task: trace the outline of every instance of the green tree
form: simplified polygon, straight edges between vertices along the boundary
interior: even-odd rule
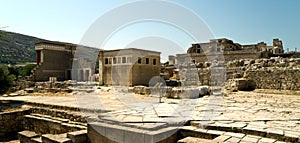
[[[30,72],[37,66],[34,64],[29,64],[25,66],[24,66],[20,73],[20,75],[23,77],[28,76],[32,73]]]
[[[14,79],[15,81],[15,76],[13,75],[9,75],[9,71],[8,71],[7,67],[1,66],[0,64],[0,93],[4,93],[12,86]]]

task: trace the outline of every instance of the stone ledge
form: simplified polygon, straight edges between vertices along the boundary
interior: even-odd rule
[[[130,143],[134,142],[145,143],[151,143],[155,142],[162,143],[176,142],[177,138],[177,135],[178,127],[166,127],[153,131],[146,130],[129,127],[118,125],[106,124],[108,123],[93,122],[95,123],[89,123],[88,126],[88,137],[90,141],[90,142],[105,143],[114,143],[119,142]]]
[[[70,139],[66,137],[66,134],[59,134],[55,135],[51,134],[44,134],[46,135],[42,135],[42,142],[45,143],[72,143],[71,139]]]
[[[253,135],[261,137],[266,137],[271,139],[275,139],[281,141],[294,142],[298,142],[300,139],[300,132],[298,131],[291,131],[282,129],[261,127],[250,125],[242,125],[238,128],[233,125],[229,124],[224,124],[224,126],[223,126],[220,124],[216,125],[212,124],[208,124],[205,129],[208,130],[218,130],[227,132],[242,133],[248,135]],[[191,125],[195,127],[199,127],[199,122],[197,121],[191,121]]]
[[[88,142],[87,134],[87,130],[81,130],[79,131],[71,132],[67,133],[67,137],[71,139],[72,141],[72,143],[84,143]]]
[[[34,132],[25,130],[25,131],[18,132],[18,140],[20,140],[20,142],[25,143],[31,143],[33,138],[40,137]]]
[[[117,125],[121,126],[134,128],[139,129],[152,131],[164,128],[164,127],[168,127],[168,124],[164,122],[121,122],[117,120],[115,120],[112,118],[101,118],[101,120],[97,119],[95,121],[101,122],[114,125]]]
[[[42,137],[38,137],[36,138],[32,138],[31,141],[33,143],[42,143]]]
[[[204,139],[192,137],[187,137],[185,138],[180,140],[176,143],[215,143],[215,141]]]
[[[30,115],[25,115],[25,129],[34,131],[38,134],[56,134],[65,133],[71,131],[83,130],[86,129],[86,126],[76,125],[75,124],[63,123],[63,122],[47,118],[42,117],[38,117]],[[38,128],[35,128],[36,127]]]

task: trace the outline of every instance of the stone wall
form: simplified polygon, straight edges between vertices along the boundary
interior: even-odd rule
[[[207,62],[210,63],[215,62],[212,60],[215,60],[227,62],[235,60],[250,59],[258,59],[263,56],[262,53],[258,52],[254,52],[236,51],[229,52],[225,51],[222,53],[206,53],[208,54],[200,53],[182,54],[177,54],[176,57],[175,64],[178,65],[191,62],[199,63],[203,63]]]
[[[300,90],[300,69],[286,69],[282,68],[272,69],[268,68],[270,69],[266,69],[250,70],[245,72],[246,77],[252,80],[256,83],[257,88],[262,89],[269,89],[288,90]]]
[[[0,138],[4,136],[5,135],[9,134],[13,134],[23,130],[24,129],[23,124],[24,126],[24,115],[28,113],[30,111],[28,110],[17,110],[19,111],[14,111],[2,113],[0,113]]]
[[[183,71],[182,73],[181,70],[188,69],[188,67],[192,67],[198,71],[198,78],[193,77],[193,79],[199,79],[198,85],[221,85],[230,79],[235,78],[248,78],[253,81],[257,84],[256,88],[263,89],[275,89],[296,90],[300,90],[300,72],[299,74],[300,66],[300,58],[291,58],[273,57],[269,59],[242,59],[230,60],[224,63],[219,62],[216,66],[214,62],[201,62],[195,61],[195,65],[193,62],[186,63],[182,63],[172,67],[174,74],[170,79],[179,81],[183,83],[183,80],[186,75]],[[162,71],[167,75],[171,73],[170,71]],[[221,67],[227,67],[225,68]]]
[[[132,126],[128,127],[124,124],[110,124],[103,122],[98,121],[100,122],[93,122],[88,124],[88,137],[91,143],[135,143],[133,142],[140,143],[173,143],[177,141],[177,135],[178,127],[167,127],[169,126],[155,127],[155,125],[153,124],[160,124],[158,123],[144,123],[145,125],[144,126],[148,129],[144,129],[139,127]],[[147,128],[148,126],[152,128]]]
[[[76,114],[69,111],[61,111],[53,109],[36,108],[31,108],[31,113],[35,114],[50,115],[52,117],[60,118],[65,119],[67,119],[74,122],[79,122],[86,123],[85,117],[80,114],[76,113]]]
[[[160,68],[160,54],[161,53],[157,52],[130,48],[128,49],[116,50],[106,51],[99,55],[99,74],[100,84],[111,85],[123,85],[127,86],[138,85],[148,85],[151,78],[155,76],[159,76]]]
[[[80,125],[70,124],[69,124],[67,119],[64,119],[56,120],[53,118],[47,118],[43,116],[40,117],[31,115],[25,115],[24,122],[24,129],[26,130],[33,131],[39,135],[46,134],[59,134],[64,133],[81,130],[85,129],[85,127]]]
[[[67,76],[71,77],[69,76],[71,75],[67,75],[67,71],[65,70],[71,70],[72,68],[72,53],[65,51],[45,50],[43,50],[42,53],[43,57],[42,55],[43,60],[40,65],[37,66],[36,70],[34,70],[34,77],[35,81],[48,81],[49,79],[49,77],[57,77],[57,80],[63,80],[68,79]]]

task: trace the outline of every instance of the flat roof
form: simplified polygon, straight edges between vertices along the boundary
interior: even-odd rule
[[[148,52],[152,52],[160,54],[161,52],[149,50],[142,49],[136,48],[126,48],[122,49],[118,49],[108,50],[104,50],[104,52],[111,52],[116,51],[129,50],[142,51]]]
[[[120,49],[106,50],[100,49],[93,47],[86,46],[77,44],[70,43],[57,41],[44,41],[40,42],[34,44],[36,45],[45,44],[51,44],[65,46],[71,46],[80,47],[84,47],[98,49],[100,51],[109,52],[125,50],[133,50],[140,51],[151,52],[160,54],[161,52],[149,50],[147,50],[136,48],[128,48]]]
[[[43,42],[39,42],[35,43],[35,45],[46,44],[50,44],[64,46],[68,46],[79,47],[83,47],[96,49],[98,48],[86,46],[77,44],[70,43],[57,41],[41,41]]]

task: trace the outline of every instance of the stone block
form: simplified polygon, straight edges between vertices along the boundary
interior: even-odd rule
[[[266,138],[261,138],[258,143],[273,143],[277,140],[274,139]]]
[[[18,140],[20,140],[20,142],[25,143],[31,143],[32,141],[30,140],[39,136],[34,132],[25,130],[26,131],[19,132],[18,135]]]
[[[114,141],[115,142],[123,142],[124,136],[125,138],[124,134],[125,136],[125,131],[121,129],[110,126],[107,126],[105,129],[105,135],[107,136],[104,136],[110,140]]]
[[[71,132],[67,133],[67,137],[71,139],[72,141],[72,143],[86,143],[88,141],[87,136],[87,130],[81,130],[79,131]]]
[[[248,136],[245,136],[244,139],[243,137],[241,141],[249,143],[257,143],[260,138],[254,138],[250,136],[246,135]]]
[[[161,143],[176,142],[177,134],[177,128],[173,127],[160,128],[154,131],[150,130],[140,129],[137,127],[132,126],[128,127],[124,125],[109,124],[105,123],[95,122],[93,123],[89,123],[88,126],[88,137],[91,143],[117,143],[121,142],[128,143],[134,142],[145,143],[150,143],[157,142]]]
[[[35,137],[37,138],[32,138],[31,141],[33,143],[42,143],[42,138],[40,137]]]
[[[46,135],[42,135],[42,142],[45,143],[72,143],[72,140],[66,137],[66,134],[59,134],[55,135],[51,134],[44,134]]]
[[[204,139],[193,137],[187,137],[185,138],[184,138],[178,141],[177,143],[213,143],[214,141],[206,139]]]
[[[240,138],[233,137],[229,138],[226,142],[233,143],[239,143],[241,139]]]
[[[177,137],[177,133],[178,129],[175,127],[168,127],[155,131],[146,132],[144,135],[144,143],[163,143],[176,142]]]
[[[265,136],[267,134],[266,130],[259,127],[251,126],[253,127],[250,126],[248,126],[244,128],[243,127],[244,133],[254,135],[261,136]]]
[[[240,138],[240,139],[244,137],[246,135],[242,133],[240,133],[226,132],[225,131],[224,135],[230,136],[238,138]]]
[[[144,136],[145,134],[143,132],[135,131],[136,132],[132,131],[127,131],[125,132],[124,133],[124,140],[121,142],[126,143],[131,143],[135,142],[140,143],[144,143],[145,141],[145,136]]]
[[[224,142],[230,138],[232,137],[230,136],[225,135],[221,135],[213,139],[214,141],[219,142]]]

